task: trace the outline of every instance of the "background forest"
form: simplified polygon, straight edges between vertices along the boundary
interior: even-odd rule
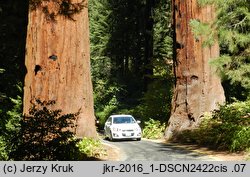
[[[156,124],[158,129],[163,124],[167,122],[171,112],[172,89],[174,85],[174,76],[172,71],[173,51],[173,31],[171,23],[171,0],[89,0],[90,39],[91,43],[91,63],[92,79],[94,91],[95,111],[96,116],[101,122],[101,128],[108,115],[115,113],[131,114],[143,122],[142,126]],[[204,129],[211,128],[206,135],[202,134],[202,129],[192,133],[199,134],[196,139],[190,139],[190,132],[181,136],[180,140],[205,144],[201,139],[205,137],[210,138],[210,144],[219,147],[236,151],[249,149],[250,131],[249,125],[250,113],[250,37],[249,33],[250,23],[250,3],[246,0],[221,0],[217,1],[209,0],[199,0],[200,6],[209,3],[216,3],[218,20],[214,22],[219,38],[221,56],[210,64],[216,68],[221,76],[227,102],[221,109],[209,116],[202,124]],[[25,46],[28,10],[28,1],[12,0],[5,1],[0,0],[0,110],[0,160],[7,160],[15,147],[11,142],[20,129],[20,121],[22,117],[22,103],[24,79],[26,71],[24,64],[25,58]],[[209,27],[194,20],[190,23],[194,30],[194,35],[209,34],[214,30]],[[226,131],[235,132],[227,135],[220,133]],[[223,126],[219,125],[220,121],[224,122]]]
[[[96,115],[103,125],[106,118],[112,113],[123,113],[132,114],[138,119],[148,120],[151,118],[165,122],[170,113],[170,105],[173,85],[172,62],[172,44],[171,13],[171,6],[169,1],[163,0],[153,1],[155,0],[145,1],[137,0],[133,1],[115,0],[113,1],[105,0],[99,1],[90,1],[91,63],[92,61],[92,74],[94,90]]]

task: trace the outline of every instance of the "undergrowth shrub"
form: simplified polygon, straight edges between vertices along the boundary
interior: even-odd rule
[[[78,147],[80,152],[84,154],[88,157],[100,158],[104,156],[106,156],[106,152],[102,145],[100,140],[98,139],[96,139],[84,137],[80,142],[78,142],[76,146]]]
[[[197,129],[184,131],[175,137],[180,141],[185,142],[197,143],[201,145],[204,145],[223,150],[229,150],[233,152],[240,151],[244,151],[250,148],[250,101],[241,102],[237,101],[237,102],[231,104],[225,105],[221,105],[219,109],[215,111],[211,114],[205,114],[202,120],[200,125]]]
[[[3,160],[5,160],[3,161],[8,160],[8,150],[6,149],[7,145],[6,144],[6,140],[2,137],[0,135],[0,158],[1,162]]]
[[[161,124],[161,122],[159,120],[149,119],[150,120],[145,122],[145,126],[143,130],[143,136],[144,138],[153,139],[158,139],[163,137],[163,135],[165,128],[165,124]]]
[[[24,116],[20,123],[20,130],[16,137],[12,141],[16,146],[15,150],[11,153],[11,158],[15,160],[78,160],[79,155],[79,151],[75,144],[80,140],[75,138],[73,132],[68,129],[75,129],[75,120],[78,113],[72,114],[62,114],[62,110],[53,110],[48,108],[56,103],[54,101],[42,102],[40,100],[36,100],[36,102],[29,111],[29,115],[24,115]]]
[[[29,112],[29,115],[25,115],[20,122],[20,130],[12,141],[15,150],[10,153],[10,159],[15,160],[74,160],[94,160],[105,155],[105,151],[102,146],[101,141],[96,139],[90,138],[85,138],[81,139],[76,138],[73,130],[76,128],[75,122],[77,117],[80,113],[68,114],[62,114],[62,110],[55,110],[51,109],[55,103],[54,101],[42,102],[40,100],[36,100],[36,104],[33,105]],[[0,156],[2,160],[7,158],[4,147],[5,143],[0,136]]]
[[[20,96],[17,96],[17,98],[5,98],[5,101],[1,100],[1,94],[0,96],[0,101],[4,106],[8,105],[8,102],[10,102],[8,106],[3,109],[0,108],[0,115],[1,119],[0,126],[0,160],[4,160],[4,161],[9,159],[9,153],[15,148],[10,140],[14,137],[16,137],[16,136],[20,129],[20,123],[19,123],[22,118],[22,100]]]

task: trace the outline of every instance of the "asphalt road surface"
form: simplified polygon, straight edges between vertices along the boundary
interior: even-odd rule
[[[147,160],[154,161],[180,161],[195,160],[204,161],[209,160],[213,160],[202,154],[181,148],[171,144],[169,144],[158,142],[148,141],[150,140],[135,141],[131,140],[127,141],[118,141],[112,142],[105,140],[103,142],[109,144],[118,148],[120,153],[120,160],[123,161],[149,161]]]

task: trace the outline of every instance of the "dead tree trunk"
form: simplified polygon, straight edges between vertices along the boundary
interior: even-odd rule
[[[175,53],[174,60],[174,68],[176,79],[175,89],[172,101],[172,109],[171,116],[168,123],[168,126],[165,132],[166,139],[170,139],[177,133],[183,130],[195,128],[199,123],[199,121],[203,114],[216,108],[218,103],[224,102],[224,92],[219,77],[216,76],[215,72],[209,64],[209,60],[219,56],[219,46],[216,39],[213,46],[202,47],[205,38],[195,39],[193,35],[189,24],[191,19],[195,19],[204,22],[208,23],[213,21],[215,17],[215,14],[213,6],[199,7],[196,0],[191,1],[189,0],[172,0],[173,10],[173,24],[175,32],[175,40],[174,49]]]
[[[30,0],[29,20],[26,44],[26,59],[25,64],[27,69],[27,73],[25,78],[24,95],[24,114],[28,114],[32,102],[38,99],[45,101],[53,100],[56,102],[52,109],[61,109],[64,114],[80,112],[77,122],[76,135],[80,137],[84,136],[91,137],[96,137],[95,121],[93,105],[93,95],[90,71],[89,26],[88,17],[87,0],[83,1],[79,0],[42,0],[38,1]]]

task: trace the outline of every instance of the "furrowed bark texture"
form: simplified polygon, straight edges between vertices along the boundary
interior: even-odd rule
[[[26,44],[26,59],[25,64],[27,69],[27,73],[25,78],[24,95],[24,114],[28,114],[32,103],[37,99],[44,101],[54,100],[57,102],[52,107],[52,109],[61,109],[64,114],[69,113],[77,113],[80,109],[80,113],[76,121],[77,127],[74,131],[79,138],[84,136],[91,137],[96,137],[95,121],[93,103],[93,94],[90,71],[89,31],[88,14],[88,10],[85,6],[80,12],[73,15],[73,19],[70,19],[62,15],[56,17],[55,21],[47,18],[49,18],[42,7],[46,7],[50,14],[57,11],[58,6],[59,5],[52,1],[44,1],[41,7],[29,11],[29,17],[28,30]],[[76,3],[81,2],[78,0],[72,0],[72,3]]]
[[[196,0],[172,0],[173,10],[173,23],[175,31],[175,40],[174,49],[175,53],[174,60],[174,68],[176,79],[175,89],[172,101],[172,111],[165,134],[166,139],[174,138],[174,135],[183,130],[195,128],[199,123],[200,119],[204,113],[216,109],[218,103],[223,103],[225,99],[223,89],[219,77],[215,75],[215,71],[209,64],[209,60],[219,56],[219,46],[216,39],[212,46],[203,47],[204,38],[195,39],[191,31],[191,28],[189,24],[191,19],[199,20],[202,22],[208,23],[214,20],[215,14],[213,6],[199,7]]]

